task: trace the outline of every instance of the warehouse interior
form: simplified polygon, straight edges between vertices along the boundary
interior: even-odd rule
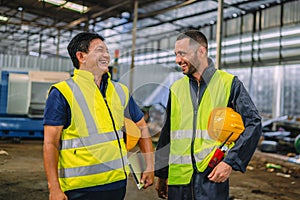
[[[72,73],[73,67],[67,53],[66,47],[71,38],[81,31],[94,31],[104,36],[111,55],[111,62],[113,78],[128,85],[140,107],[150,106],[154,104],[166,105],[166,98],[165,91],[173,80],[180,77],[180,71],[174,60],[174,41],[179,32],[189,29],[198,29],[208,36],[209,44],[209,56],[217,62],[220,68],[235,74],[241,79],[251,95],[262,116],[267,120],[277,118],[287,122],[294,129],[298,129],[300,116],[299,103],[299,68],[300,30],[299,1],[268,0],[262,1],[197,1],[193,0],[159,1],[121,1],[117,0],[98,3],[98,1],[71,1],[80,8],[78,12],[65,7],[67,1],[49,1],[37,0],[15,1],[3,0],[0,7],[1,11],[0,62],[2,77],[1,89],[6,90],[9,70],[24,74],[9,78],[16,80],[16,84],[22,85],[27,88],[20,88],[24,93],[19,95],[23,102],[23,106],[11,95],[1,95],[1,115],[14,114],[41,117],[47,89],[52,82],[61,80],[54,72]],[[42,75],[34,75],[30,72],[29,77],[41,78],[42,82],[24,77],[30,71],[53,71],[53,76],[47,75],[49,84]],[[29,80],[35,82],[30,89],[22,84]],[[146,80],[144,74],[152,74]],[[223,20],[217,20],[221,14]],[[218,34],[223,36],[218,41]],[[217,8],[223,6],[222,12]],[[127,73],[132,70],[136,73]],[[67,75],[63,73],[62,78]],[[222,29],[217,28],[222,25]],[[18,86],[13,87],[18,90]]]
[[[107,1],[91,0],[0,0],[0,139],[10,138],[19,142],[24,138],[43,139],[43,113],[49,87],[54,83],[71,77],[74,68],[67,52],[67,45],[74,36],[83,31],[96,32],[104,36],[111,58],[111,72],[113,80],[126,84],[140,108],[147,111],[150,119],[149,127],[154,140],[162,127],[168,95],[168,89],[173,82],[182,76],[181,68],[175,64],[174,45],[178,33],[190,29],[200,30],[208,37],[209,55],[215,62],[217,67],[238,76],[247,89],[263,119],[263,139],[261,147],[263,151],[285,155],[290,152],[290,162],[300,164],[300,62],[300,0],[294,0],[176,0],[111,0]]]

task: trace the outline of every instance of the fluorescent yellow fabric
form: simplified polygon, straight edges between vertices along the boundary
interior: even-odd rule
[[[70,126],[64,129],[61,137],[62,145],[60,152],[58,169],[60,173],[59,180],[63,191],[106,184],[125,179],[128,172],[128,167],[122,164],[126,163],[127,152],[121,130],[124,124],[124,110],[128,102],[129,96],[128,90],[125,86],[118,83],[125,95],[126,99],[124,104],[113,83],[109,79],[106,94],[106,99],[114,120],[115,130],[107,107],[104,99],[100,91],[95,83],[93,74],[87,71],[81,70],[75,70],[71,81],[74,85],[70,85],[68,81],[58,83],[52,86],[59,90],[67,100],[71,110],[71,122]],[[120,138],[121,152],[120,150],[116,132],[119,133],[118,137]]]
[[[193,154],[195,158],[198,171],[203,172],[207,167],[209,161],[214,152],[214,147],[220,143],[210,138],[207,131],[208,119],[213,108],[220,107],[226,107],[228,103],[233,77],[234,76],[220,70],[217,70],[210,81],[198,107],[197,110],[194,110],[190,90],[189,78],[186,76],[174,83],[171,87],[171,114],[170,118],[171,122],[171,140],[169,164],[169,174],[168,179],[169,185],[181,185],[190,183],[191,178],[193,173],[193,169],[191,155],[192,151],[190,150],[193,148]],[[193,147],[192,145],[193,139],[194,140]]]

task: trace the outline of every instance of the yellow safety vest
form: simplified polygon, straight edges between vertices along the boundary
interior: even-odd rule
[[[87,71],[75,69],[74,74],[72,78],[54,85],[63,95],[66,99],[71,109],[71,121],[70,126],[63,130],[61,138],[61,146],[59,154],[59,161],[58,165],[59,177],[61,188],[64,191],[106,184],[125,179],[128,173],[127,160],[127,152],[123,137],[122,128],[124,124],[124,110],[128,102],[129,96],[128,89],[122,84],[113,82],[109,80],[106,92],[106,98],[109,109],[107,107],[104,99],[99,89],[95,83],[93,74]],[[115,131],[110,115],[109,108],[114,119]]]
[[[170,138],[171,142],[170,147],[169,166],[168,185],[182,185],[190,183],[193,172],[192,158],[191,154],[193,148],[193,155],[195,159],[196,166],[198,171],[203,172],[207,167],[211,157],[214,153],[214,149],[219,143],[209,137],[207,130],[208,120],[210,114],[214,107],[227,107],[233,78],[234,76],[218,69],[211,79],[204,93],[199,106],[195,110],[193,106],[190,89],[189,78],[186,76],[175,82],[171,87],[171,114],[170,118],[171,126]]]

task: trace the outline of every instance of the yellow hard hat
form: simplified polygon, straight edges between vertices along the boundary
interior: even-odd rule
[[[141,132],[140,130],[135,123],[131,120],[127,118],[125,118],[124,123],[125,123],[126,135],[126,147],[128,151],[134,148],[138,142],[140,137],[141,137]]]
[[[213,109],[210,115],[208,122],[208,133],[211,138],[218,141],[223,142],[228,138],[231,133],[233,133],[228,140],[227,143],[230,143],[237,140],[240,135],[244,130],[244,125],[241,117],[239,113],[235,112],[232,108],[226,107],[224,108],[217,108]]]

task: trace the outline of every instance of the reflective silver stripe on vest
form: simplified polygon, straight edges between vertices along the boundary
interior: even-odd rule
[[[66,82],[72,90],[73,93],[76,100],[80,106],[80,107],[85,119],[89,135],[90,134],[98,134],[97,128],[93,118],[90,112],[89,113],[89,109],[83,94],[82,93],[79,87],[74,81],[73,79],[68,79]]]
[[[169,158],[169,164],[192,164],[191,155],[186,155],[182,156],[178,155],[170,155]],[[171,140],[179,140],[189,138],[187,139],[192,139],[192,130],[178,130],[176,131],[172,131],[171,136]],[[213,147],[211,148],[203,149],[202,151],[194,155],[196,162],[200,162],[201,161],[212,151]],[[200,138],[206,140],[211,140],[207,130],[196,130],[196,138]]]
[[[192,163],[191,156],[191,155],[180,156],[178,155],[170,155],[169,158],[169,164],[190,164]]]
[[[94,134],[88,137],[84,137],[71,139],[67,140],[63,140],[61,144],[61,148],[62,150],[64,149],[79,148],[81,147],[95,145],[101,143],[117,140],[117,138],[115,134],[115,132],[107,132],[109,133],[98,134]],[[123,137],[123,133],[120,129],[118,132],[117,130],[120,139],[124,138]]]
[[[211,152],[214,147],[212,147],[210,148],[202,149],[201,152],[194,154],[194,155],[196,162],[200,162]],[[196,130],[196,136],[197,138],[201,138],[205,140],[212,140],[212,139],[209,135],[207,130]]]
[[[193,134],[192,130],[175,130],[177,131],[172,131],[171,135],[171,139],[177,140],[184,139],[188,139],[186,138],[192,139],[192,134],[193,136],[192,132]],[[207,139],[211,140],[210,136],[209,135],[207,130],[196,130],[196,134],[195,137],[198,138]]]
[[[190,164],[192,163],[191,156],[191,155],[180,156],[178,155],[170,155],[169,158],[169,164]],[[196,154],[194,154],[194,155],[196,162],[200,162],[211,152],[213,148],[207,148]]]
[[[113,81],[112,82],[113,84],[116,90],[116,91],[118,94],[120,98],[121,102],[124,108],[126,104],[126,95],[121,85]]]
[[[171,134],[171,140],[176,140],[185,139],[187,138],[192,139],[192,130],[175,130],[177,131],[172,131]]]
[[[205,140],[211,140],[212,139],[209,135],[207,130],[196,130],[196,136],[194,137],[199,138],[201,138]]]
[[[96,164],[96,165],[80,167],[72,168],[68,168],[60,169],[59,174],[59,178],[68,178],[81,176],[92,175],[106,172],[114,170],[119,169],[123,172],[123,167],[122,160],[121,158],[119,159],[108,162],[100,164]],[[127,164],[127,156],[122,157]]]
[[[212,148],[208,148],[204,149],[200,152],[196,154],[194,154],[195,160],[196,162],[200,162],[203,161],[203,160],[210,152],[211,154],[211,150],[212,151],[214,147],[210,147]]]

